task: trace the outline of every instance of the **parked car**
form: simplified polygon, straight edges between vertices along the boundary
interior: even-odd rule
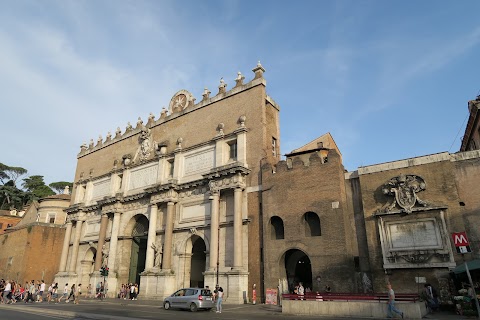
[[[212,293],[209,289],[203,288],[184,288],[177,291],[168,297],[164,299],[163,305],[165,310],[172,308],[188,309],[193,312],[197,311],[199,309],[204,309],[208,310],[212,309],[214,305]]]

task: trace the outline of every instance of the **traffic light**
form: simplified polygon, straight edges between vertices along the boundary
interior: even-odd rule
[[[109,268],[107,267],[101,267],[100,272],[101,276],[105,276],[104,277],[108,276],[109,272]]]

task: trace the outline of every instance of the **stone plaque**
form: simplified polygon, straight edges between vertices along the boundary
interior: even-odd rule
[[[144,167],[136,168],[131,171],[130,176],[128,188],[130,190],[136,189],[151,185],[156,183],[158,174],[158,163]]]
[[[190,175],[203,172],[213,168],[215,164],[215,152],[214,148],[210,148],[210,149],[190,155],[186,156],[184,163],[184,171],[185,175]]]
[[[87,221],[86,226],[85,236],[95,235],[99,233],[100,229],[100,219],[97,219],[93,220]]]
[[[207,203],[202,203],[194,205],[187,206],[183,206],[181,212],[181,218],[182,222],[194,221],[203,220],[210,216],[210,202],[205,202]]]
[[[387,229],[389,234],[390,250],[394,251],[399,250],[425,249],[438,248],[442,246],[441,238],[434,220],[426,220],[422,221],[415,221],[403,223],[387,223]]]
[[[103,180],[94,182],[93,184],[92,199],[99,199],[104,197],[110,195],[110,178]]]

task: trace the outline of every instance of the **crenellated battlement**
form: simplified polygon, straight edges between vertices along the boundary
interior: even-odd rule
[[[159,119],[155,119],[155,115],[150,111],[146,124],[139,116],[134,128],[129,121],[123,133],[121,128],[117,127],[114,137],[109,130],[104,140],[101,134],[97,140],[91,139],[89,143],[83,143],[80,147],[80,151],[76,157],[79,158],[128,138],[141,134],[142,131],[158,126],[166,122],[171,121],[186,114],[207,106],[226,98],[234,95],[258,85],[262,85],[266,86],[266,80],[262,77],[265,70],[259,61],[255,68],[251,69],[254,73],[254,78],[248,82],[244,83],[245,76],[238,71],[233,88],[227,91],[227,84],[222,77],[219,85],[217,95],[210,97],[211,92],[208,88],[204,88],[202,99],[199,103],[195,103],[196,100],[192,94],[186,90],[181,90],[174,94],[169,103],[168,109],[163,106],[158,118]],[[276,108],[279,109],[273,100],[267,96],[268,101]]]
[[[266,164],[262,165],[262,174],[266,177],[273,176],[288,172],[289,173],[308,168],[325,168],[340,164],[341,166],[341,157],[335,149],[323,149],[289,157],[285,160],[279,161],[276,165]]]

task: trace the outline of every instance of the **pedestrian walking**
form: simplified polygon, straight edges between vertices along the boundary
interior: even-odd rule
[[[62,296],[58,299],[59,304],[60,303],[63,297],[66,300],[67,299],[69,290],[68,283],[66,283],[64,287]]]
[[[3,299],[4,303],[8,303],[7,304],[11,303],[10,295],[12,290],[11,282],[8,280],[6,280],[6,283],[4,289],[3,295]]]
[[[69,303],[71,297],[73,301],[74,299],[75,301],[75,294],[76,288],[75,290],[75,285],[74,283],[71,287],[70,293],[66,301],[66,303]]]
[[[401,316],[402,320],[404,317],[404,313],[401,311],[395,308],[395,294],[390,283],[388,283],[387,286],[388,293],[388,297],[387,306],[388,304],[387,313],[387,318],[393,318],[393,312],[394,312]]]
[[[79,304],[79,299],[82,293],[81,286],[81,284],[79,284],[76,290],[74,298],[74,304]]]

